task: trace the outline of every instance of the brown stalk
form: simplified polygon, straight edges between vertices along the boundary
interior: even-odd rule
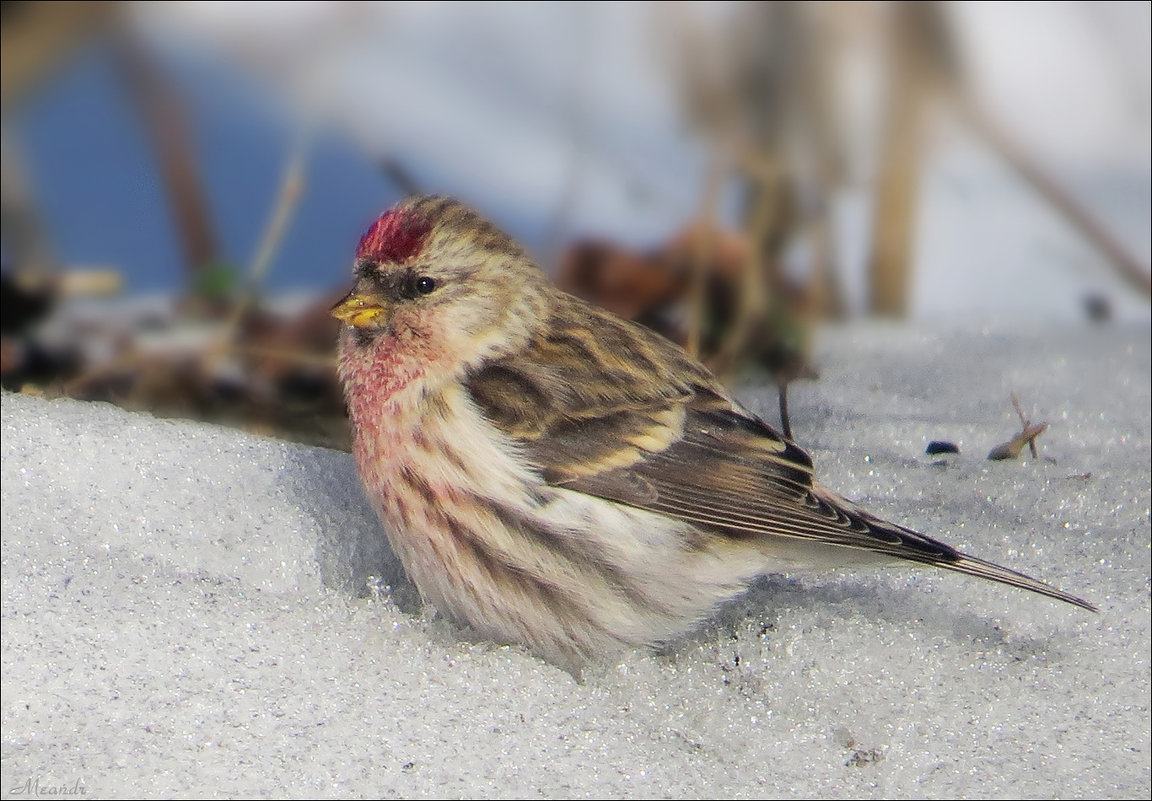
[[[141,116],[156,152],[160,168],[172,207],[176,230],[182,245],[186,271],[190,281],[194,275],[212,266],[218,260],[218,249],[205,195],[201,185],[188,123],[178,91],[164,75],[156,61],[132,35],[125,33],[116,37],[114,53],[122,79]]]

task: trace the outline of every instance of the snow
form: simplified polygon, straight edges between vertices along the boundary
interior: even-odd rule
[[[79,788],[97,796],[803,797],[1147,797],[1149,793],[1150,351],[1148,323],[1095,328],[1003,319],[991,326],[957,320],[904,326],[859,323],[822,332],[817,353],[822,379],[793,387],[794,433],[812,452],[822,481],[873,511],[1057,584],[1100,605],[1099,615],[980,580],[913,567],[847,569],[834,573],[768,577],[699,632],[657,653],[637,651],[573,676],[518,649],[479,641],[419,605],[361,496],[350,457],[192,422],[159,420],[101,405],[6,394],[2,398],[3,795]],[[1040,441],[1046,459],[988,463],[984,454],[1019,430],[1008,392],[1017,392],[1029,417],[1052,424]],[[775,392],[746,386],[740,396],[774,422]],[[930,439],[952,439],[963,451],[941,463],[923,453]]]

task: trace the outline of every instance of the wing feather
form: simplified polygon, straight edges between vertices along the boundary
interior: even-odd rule
[[[475,403],[492,423],[516,440],[550,484],[683,520],[731,538],[782,537],[857,549],[946,568],[1024,588],[1089,609],[1091,604],[1020,573],[964,554],[939,541],[875,517],[814,482],[811,458],[804,450],[736,403],[704,367],[666,339],[563,294],[546,338],[513,355],[488,364],[468,377],[467,385]]]

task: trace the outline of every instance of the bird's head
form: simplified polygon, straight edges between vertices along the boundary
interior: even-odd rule
[[[546,282],[541,272],[517,243],[460,202],[439,195],[407,199],[380,216],[359,241],[354,267],[355,287],[332,310],[332,315],[345,323],[344,348],[373,349],[382,343],[409,348],[427,358],[449,357],[455,364],[467,366],[518,347],[526,340],[541,303]]]

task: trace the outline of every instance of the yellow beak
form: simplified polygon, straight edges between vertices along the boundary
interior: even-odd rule
[[[387,324],[390,310],[388,302],[379,296],[368,294],[360,294],[354,289],[330,309],[331,315],[345,323],[357,328],[370,327],[381,327]]]

